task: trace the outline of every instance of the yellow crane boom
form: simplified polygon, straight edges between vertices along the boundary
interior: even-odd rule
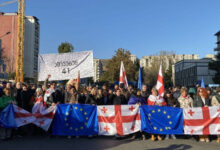
[[[25,24],[25,0],[18,0],[18,33],[17,40],[18,40],[17,44],[17,48],[16,65],[16,74],[15,81],[18,82],[23,82],[24,80],[23,66],[24,52],[24,40]]]

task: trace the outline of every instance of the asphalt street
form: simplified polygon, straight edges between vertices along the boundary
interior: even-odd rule
[[[119,140],[112,137],[98,137],[91,139],[85,137],[68,139],[65,137],[50,138],[48,137],[41,137],[30,137],[16,138],[6,141],[0,141],[0,150],[167,150],[220,150],[220,145],[213,140],[212,142],[208,143],[198,142],[194,139],[182,139],[170,140],[156,141],[154,142],[149,139],[145,140],[146,141],[140,140],[132,140],[128,138]]]

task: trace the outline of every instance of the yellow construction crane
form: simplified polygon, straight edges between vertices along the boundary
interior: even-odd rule
[[[24,59],[23,61],[24,57],[24,40],[25,24],[25,0],[18,0],[18,35],[17,39],[18,39],[17,45],[17,49],[16,66],[16,74],[15,81],[18,82],[23,82],[24,80],[23,65]]]
[[[24,40],[25,24],[25,0],[14,0],[1,4],[0,5],[1,6],[3,6],[17,2],[18,2],[18,25],[17,32],[18,30],[17,41],[17,47],[16,64],[16,74],[15,81],[18,82],[23,82],[24,80],[23,66],[24,50]]]

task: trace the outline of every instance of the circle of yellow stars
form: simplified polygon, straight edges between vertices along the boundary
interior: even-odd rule
[[[84,122],[84,126],[80,126],[80,128],[74,128],[71,126],[70,125],[68,122],[68,117],[72,112],[73,109],[71,107],[68,113],[67,111],[65,114],[65,118],[64,119],[66,123],[65,124],[68,129],[72,131],[73,129],[76,133],[77,132],[80,130],[84,130],[86,127],[88,123],[87,122],[89,118],[87,117],[85,117],[86,122]],[[84,111],[83,108],[80,108],[80,109],[76,106],[74,106],[74,109],[77,110],[79,109],[83,114],[84,115],[86,116],[87,114],[88,113]]]
[[[157,112],[160,113],[162,112],[164,116],[168,119],[172,118],[171,117],[169,114],[168,116],[166,111],[162,111],[161,109],[156,109],[154,110],[150,111],[152,112],[147,114],[148,118],[147,116],[148,120],[151,120],[151,115],[152,117],[151,113],[153,114]],[[152,123],[149,124],[154,128],[152,129],[157,130],[161,132],[165,130],[171,130],[171,127],[167,126],[163,129],[164,128],[157,128],[157,127],[152,125]],[[171,125],[174,123],[171,121],[168,122],[170,126]]]

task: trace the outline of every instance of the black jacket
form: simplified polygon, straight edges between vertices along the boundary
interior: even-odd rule
[[[52,93],[46,102],[47,106],[48,107],[52,105],[52,103],[57,103],[55,104],[60,103],[64,103],[64,98],[62,92],[60,90],[56,89],[55,92]]]
[[[124,95],[119,95],[121,96],[115,96],[113,100],[113,105],[118,105],[127,104],[127,100],[126,100]]]
[[[150,93],[146,91],[147,92],[141,91],[141,95],[147,102],[147,100],[150,95]]]
[[[88,94],[86,97],[85,104],[92,104],[97,105],[97,100],[92,94]]]
[[[210,102],[211,101],[207,98],[206,100],[205,98],[205,104],[203,102],[201,96],[196,96],[193,102],[193,107],[204,107],[205,105],[209,106],[211,105]]]
[[[21,97],[20,106],[18,106],[28,111],[31,111],[31,107],[30,102],[32,97],[32,93],[31,93],[28,91],[21,91],[20,95],[21,93]]]

